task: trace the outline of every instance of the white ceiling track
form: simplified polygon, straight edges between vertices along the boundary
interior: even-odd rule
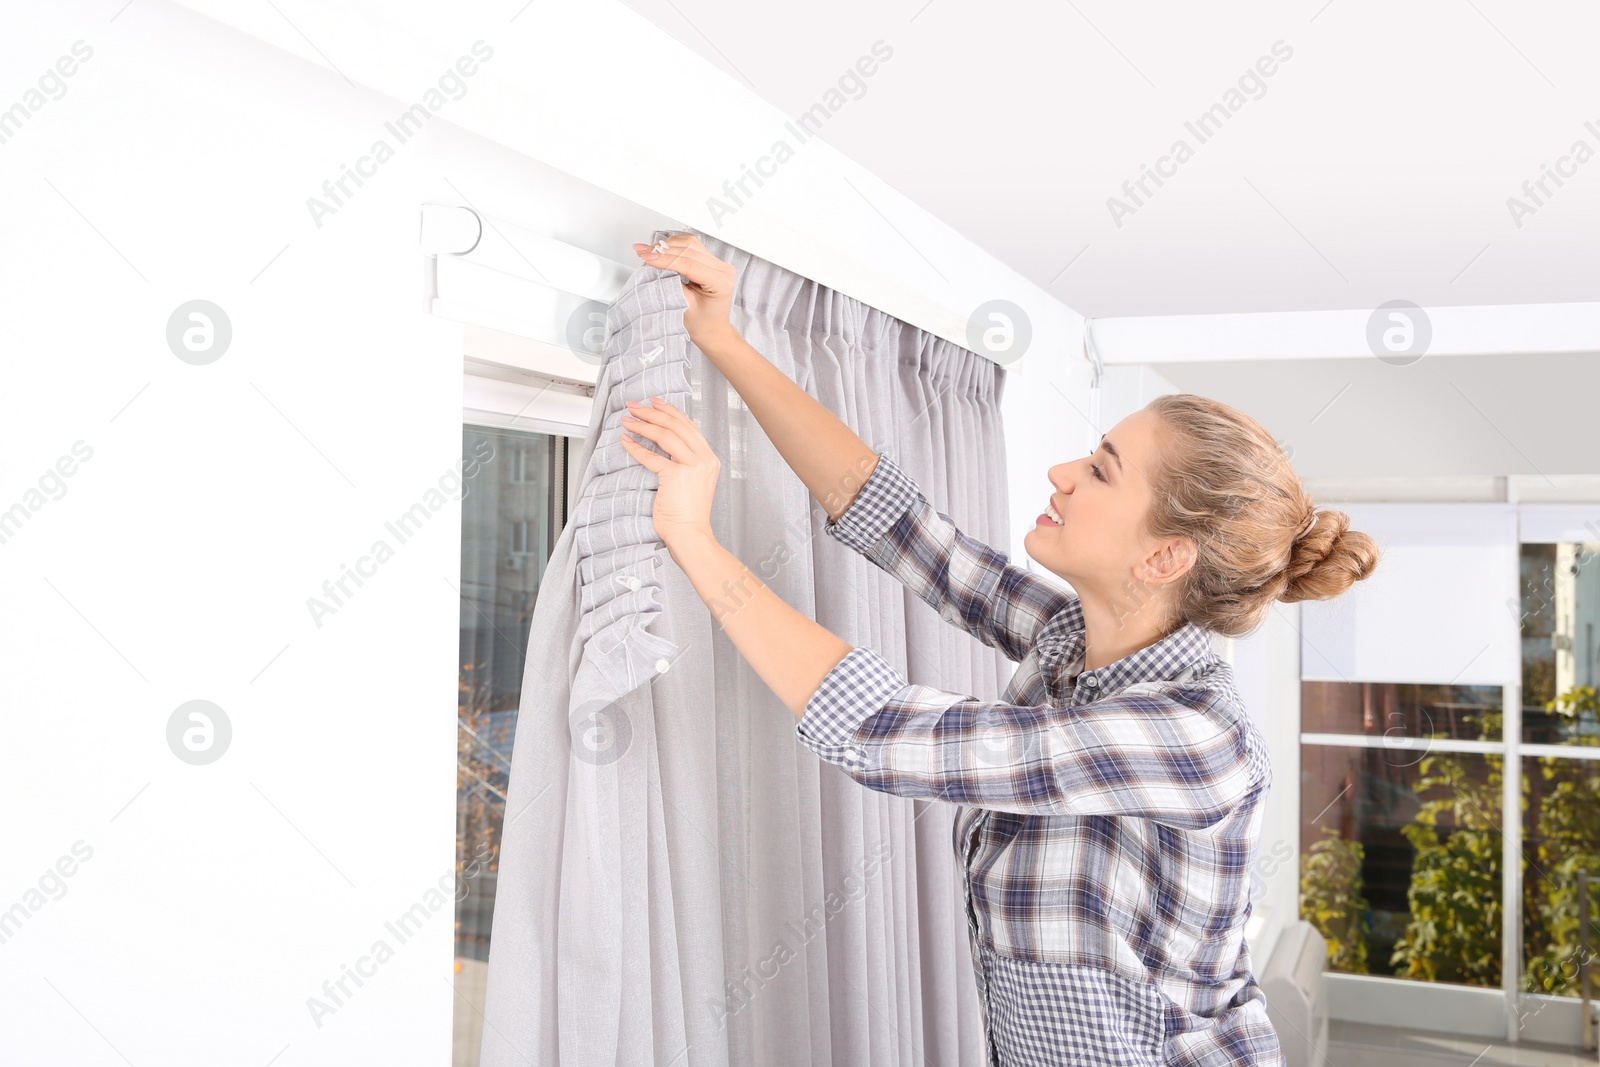
[[[1172,316],[1095,318],[1092,337],[1103,364],[1179,363],[1381,358],[1402,364],[1424,356],[1541,355],[1600,352],[1600,302],[1463,306],[1423,308],[1398,302],[1376,309]]]

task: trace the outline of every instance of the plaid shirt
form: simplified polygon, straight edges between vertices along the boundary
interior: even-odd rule
[[[1281,1065],[1283,1059],[1245,943],[1249,879],[1271,775],[1265,742],[1242,706],[1229,665],[1212,652],[1208,632],[1191,624],[1107,666],[1085,672],[1085,625],[1077,595],[1008,562],[1006,556],[962,533],[886,455],[844,515],[824,530],[889,573],[950,622],[1020,664],[999,703],[912,683],[871,649],[857,646],[824,678],[795,729],[800,742],[871,790],[957,803],[952,842],[964,870],[969,933],[991,1062],[1007,1065]]]

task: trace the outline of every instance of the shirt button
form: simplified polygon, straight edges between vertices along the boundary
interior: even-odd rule
[[[1083,680],[1085,685],[1092,688],[1097,686],[1097,680],[1095,676],[1091,674],[1084,676]]]

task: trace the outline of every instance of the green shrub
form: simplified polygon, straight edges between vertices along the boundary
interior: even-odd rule
[[[1424,756],[1414,788],[1422,803],[1411,824],[1400,830],[1416,851],[1407,895],[1410,917],[1389,961],[1399,977],[1494,987],[1501,986],[1503,756],[1485,754],[1483,781],[1473,777],[1478,764],[1452,752]],[[1538,843],[1536,864],[1523,851],[1522,874],[1526,907],[1523,936],[1530,957],[1521,984],[1524,991],[1577,996],[1578,870],[1588,870],[1593,880],[1592,899],[1600,897],[1600,760],[1537,758],[1545,783],[1537,823]],[[1301,913],[1328,941],[1331,970],[1368,974],[1366,902],[1362,895],[1363,846],[1323,827],[1325,836],[1301,857]],[[1575,686],[1545,704],[1546,710],[1580,723],[1600,719],[1600,695],[1593,686]],[[1501,712],[1485,710],[1479,718],[1480,741],[1503,738]],[[1600,948],[1600,907],[1591,899],[1590,944]],[[1574,731],[1573,745],[1600,746],[1600,735]],[[1531,767],[1524,767],[1520,819],[1529,803]],[[1452,827],[1442,830],[1438,821],[1448,813]]]
[[[1503,758],[1486,756],[1489,769],[1485,782],[1474,781],[1465,763],[1454,754],[1423,757],[1415,790],[1421,797],[1437,787],[1448,790],[1448,796],[1425,799],[1412,823],[1401,830],[1417,851],[1407,895],[1411,917],[1389,960],[1401,977],[1499,987],[1501,971],[1501,865],[1502,843],[1500,824]],[[1454,830],[1441,834],[1437,817],[1446,811],[1454,818]]]
[[[1300,917],[1312,923],[1326,941],[1331,969],[1348,973],[1369,974],[1367,955],[1367,903],[1362,894],[1361,867],[1365,852],[1360,842],[1342,839],[1333,828],[1322,827],[1326,837],[1312,844],[1301,859],[1300,898]]]
[[[1600,760],[1539,758],[1543,780],[1550,784],[1541,803],[1537,870],[1529,870],[1526,897],[1530,900],[1527,936],[1530,952],[1522,983],[1523,990],[1554,995],[1577,995],[1578,902],[1577,871],[1587,869],[1591,876],[1591,947],[1600,944],[1600,919],[1593,899],[1600,890]],[[1600,699],[1592,686],[1576,686],[1546,703],[1546,710],[1577,722],[1600,712]],[[1579,734],[1571,744],[1585,746],[1600,745],[1600,736]]]

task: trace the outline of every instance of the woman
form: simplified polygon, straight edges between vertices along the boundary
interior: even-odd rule
[[[659,399],[629,406],[628,429],[658,446],[665,456],[623,436],[624,448],[658,477],[654,529],[704,600],[722,606],[728,588],[748,594],[717,621],[752,667],[798,718],[798,740],[866,786],[886,793],[958,803],[953,842],[965,870],[967,916],[990,1061],[1002,1065],[1258,1065],[1284,1062],[1243,937],[1250,873],[1271,776],[1266,749],[1208,635],[1251,632],[1276,602],[1334,597],[1375,570],[1378,547],[1340,512],[1316,512],[1278,444],[1257,422],[1219,402],[1189,395],[1163,396],[1118,423],[1088,457],[1050,467],[1048,504],[1023,542],[1029,556],[1072,586],[1068,592],[960,532],[888,457],[874,454],[847,426],[746,343],[728,319],[736,272],[689,234],[635,247],[644,261],[683,276],[689,337],[733,385],[781,454],[829,514],[824,530],[896,577],[948,620],[1020,664],[1000,703],[913,684],[873,651],[844,641],[779,599],[713,538],[709,515],[721,463],[692,419]]]

